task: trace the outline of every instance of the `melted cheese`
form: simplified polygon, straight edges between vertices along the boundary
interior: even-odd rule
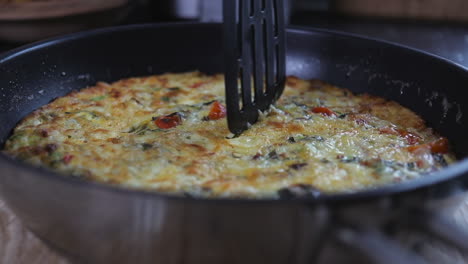
[[[76,177],[134,188],[149,189],[162,192],[210,197],[240,197],[253,198],[306,195],[315,195],[319,192],[329,193],[358,191],[415,178],[438,169],[454,161],[454,156],[444,148],[437,149],[434,142],[444,143],[416,114],[396,103],[368,95],[354,95],[349,91],[316,80],[308,81],[288,76],[286,89],[280,100],[266,113],[261,114],[259,121],[241,135],[235,136],[228,131],[225,118],[214,120],[208,119],[214,100],[224,104],[224,84],[222,75],[207,76],[196,72],[125,79],[112,84],[101,83],[58,99],[32,113],[19,124],[5,146],[5,152],[26,162],[45,167]],[[170,128],[159,128],[157,119],[173,113],[177,115],[177,125]]]

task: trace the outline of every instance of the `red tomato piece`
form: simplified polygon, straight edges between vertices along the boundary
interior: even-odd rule
[[[211,120],[217,120],[226,117],[226,107],[217,101],[215,101],[212,105],[210,111],[208,115],[208,119]]]
[[[448,153],[449,149],[448,139],[444,138],[439,138],[439,139],[429,143],[418,145],[411,146],[406,149],[411,152],[415,152],[426,149],[431,151],[433,153],[439,153],[441,154]]]
[[[420,142],[421,137],[415,134],[414,134],[402,129],[397,129],[393,127],[383,127],[385,128],[380,128],[379,131],[382,134],[386,134],[397,135],[407,140],[408,144],[412,145],[416,144]]]
[[[398,135],[398,133],[396,129],[392,127],[384,127],[379,129],[380,134],[387,134],[394,135]]]
[[[313,113],[318,113],[322,114],[326,116],[334,116],[337,114],[328,108],[326,107],[314,107],[312,110]]]
[[[447,138],[439,138],[439,139],[430,143],[429,142],[430,146],[431,152],[435,153],[439,153],[443,154],[444,153],[448,153],[449,149],[449,144]]]
[[[159,117],[154,121],[156,125],[157,126],[162,129],[167,129],[172,128],[176,126],[181,124],[182,120],[179,114],[178,113],[174,113],[169,115]]]
[[[188,86],[191,88],[198,88],[207,83],[206,81],[199,81],[201,82],[197,82]]]
[[[408,144],[412,145],[416,144],[420,142],[421,137],[417,135],[401,129],[398,129],[397,131],[400,137],[402,137],[406,139],[408,143]]]
[[[69,164],[74,157],[73,155],[68,154],[64,156],[63,159],[64,164]]]

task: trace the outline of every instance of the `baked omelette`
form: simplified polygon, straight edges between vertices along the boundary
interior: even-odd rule
[[[232,135],[227,128],[224,98],[224,75],[207,75],[197,72],[190,72],[126,79],[110,84],[101,82],[92,87],[70,93],[33,112],[20,122],[5,145],[4,152],[27,163],[48,168],[73,177],[127,187],[181,195],[204,197],[281,198],[357,191],[413,179],[442,168],[455,161],[446,138],[438,136],[419,116],[395,102],[365,94],[359,95],[317,80],[304,80],[294,77],[288,77],[285,91],[279,101],[260,117],[258,122],[240,135]]]

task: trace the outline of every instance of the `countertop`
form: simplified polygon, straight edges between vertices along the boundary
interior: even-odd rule
[[[432,22],[390,21],[348,18],[333,18],[319,14],[306,13],[293,16],[292,21],[293,25],[310,26],[350,32],[395,42],[426,51],[448,59],[463,66],[468,68],[468,25],[452,24],[440,24]],[[48,249],[43,243],[28,231],[0,199],[0,263],[23,264],[68,264],[67,260]],[[464,258],[461,253],[429,240],[421,241],[409,235],[403,239],[408,247],[417,247],[419,252],[426,257],[429,263],[468,263],[468,258]],[[468,229],[468,192],[453,197],[438,201],[441,210],[458,224]],[[0,43],[0,53],[16,46],[16,44]],[[5,174],[0,167],[0,175]]]

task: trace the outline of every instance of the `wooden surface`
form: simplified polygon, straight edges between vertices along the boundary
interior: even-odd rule
[[[19,264],[69,264],[66,260],[54,253],[24,227],[8,208],[2,200],[0,200],[0,263]]]
[[[380,17],[409,18],[422,19],[439,20],[462,21],[468,21],[468,0],[388,0],[384,1],[368,0],[334,0],[333,3],[336,11],[347,14]]]
[[[9,20],[18,20],[37,19],[57,17],[61,17],[92,12],[100,11],[112,8],[116,8],[127,4],[129,0],[53,0],[13,2],[5,1],[0,0],[0,20],[8,21]]]
[[[71,264],[66,260],[52,251],[26,229],[7,207],[4,202],[0,200],[0,263],[17,264]],[[445,264],[443,263],[458,264],[468,263],[468,259],[457,251],[449,248],[436,242],[411,235],[403,234],[400,239],[406,246],[412,248],[418,246],[420,253],[425,256],[426,260],[430,263]],[[466,193],[450,199],[443,200],[438,203],[437,207],[460,225],[468,228],[468,194]],[[347,263],[353,263],[352,261]]]

